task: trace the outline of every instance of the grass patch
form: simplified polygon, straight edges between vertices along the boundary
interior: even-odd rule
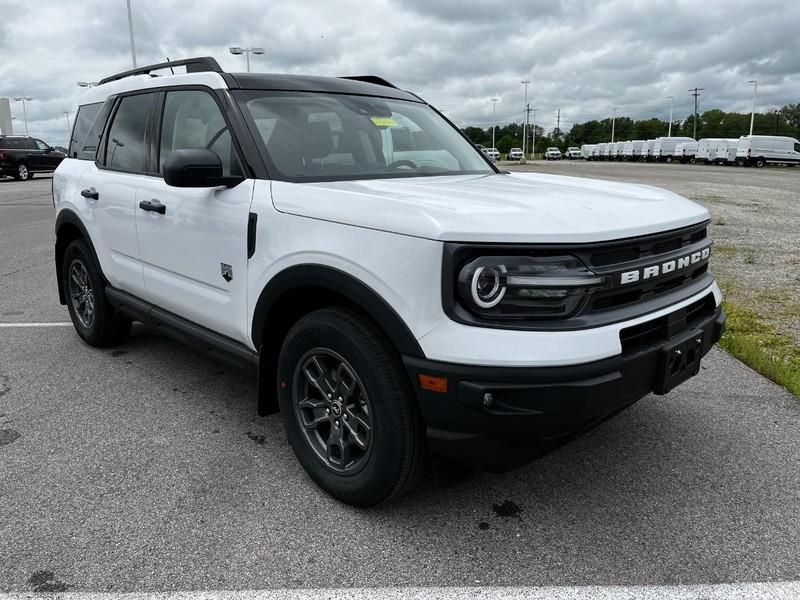
[[[719,344],[724,349],[750,367],[800,397],[800,350],[791,336],[777,332],[772,326],[764,321],[755,312],[726,300],[723,305],[728,316],[725,333]]]
[[[724,256],[731,256],[735,255],[737,251],[735,247],[729,246],[724,245],[715,243],[712,249],[713,254]]]

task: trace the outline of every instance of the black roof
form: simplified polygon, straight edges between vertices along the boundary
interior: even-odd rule
[[[229,73],[224,75],[230,88],[290,91],[340,93],[375,96],[420,102],[420,98],[414,94],[397,88],[388,82],[377,77],[367,76],[357,78],[343,77],[332,77],[278,74],[248,73]]]
[[[223,76],[231,89],[250,89],[342,93],[374,96],[423,102],[416,94],[401,90],[384,79],[373,75],[341,77],[327,77],[296,75],[249,73],[225,73],[213,57],[194,57],[138,67],[101,79],[100,85],[135,75],[150,74],[154,71],[179,66],[185,67],[187,73],[208,72],[216,72]]]

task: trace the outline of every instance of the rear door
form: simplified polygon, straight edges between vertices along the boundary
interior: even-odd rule
[[[139,189],[138,202],[159,203],[164,206],[164,214],[139,208],[136,212],[137,230],[148,300],[159,307],[231,338],[247,344],[247,230],[254,180],[247,179],[232,188],[179,188],[168,186],[160,175],[161,168],[171,152],[180,149],[208,148],[222,160],[224,175],[243,175],[241,156],[217,97],[210,89],[192,88],[165,91],[160,97],[156,131],[157,176],[144,179]]]
[[[104,273],[111,285],[139,297],[144,297],[145,291],[141,260],[136,232],[137,193],[142,181],[152,177],[150,166],[151,158],[148,129],[152,121],[157,93],[142,93],[119,97],[97,152],[97,160],[85,171],[80,183],[81,199],[85,206],[80,214],[88,216],[86,225],[89,230]]]
[[[43,150],[39,147],[34,139],[30,138],[23,138],[21,141],[22,145],[25,149],[28,165],[30,171],[40,171],[47,170],[45,164],[43,157]]]

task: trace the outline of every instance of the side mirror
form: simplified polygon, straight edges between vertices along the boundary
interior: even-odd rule
[[[223,186],[232,187],[243,181],[242,177],[224,177],[221,160],[217,154],[207,149],[179,149],[170,153],[163,165],[163,178],[167,184],[174,187],[195,188],[203,188]]]
[[[52,147],[48,147],[42,152],[46,153],[50,153],[54,151],[54,148]]]

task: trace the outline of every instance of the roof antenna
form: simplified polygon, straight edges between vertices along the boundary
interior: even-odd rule
[[[172,74],[175,75],[173,67],[170,64],[170,69]],[[167,55],[166,60],[166,62],[169,63],[170,61],[169,57]]]

